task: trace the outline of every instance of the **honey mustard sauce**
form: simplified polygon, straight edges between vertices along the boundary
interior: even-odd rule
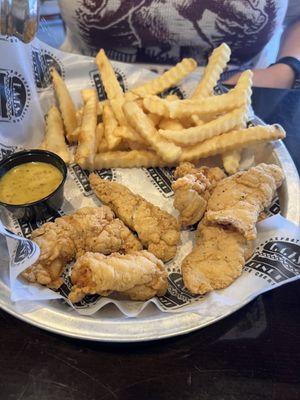
[[[3,175],[0,179],[0,201],[12,205],[17,205],[31,203],[43,199],[53,192],[59,186],[63,179],[63,175],[56,167],[51,164],[40,162],[29,162],[16,166]]]

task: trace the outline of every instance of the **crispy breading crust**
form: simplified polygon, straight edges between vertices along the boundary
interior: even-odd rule
[[[245,262],[253,254],[253,245],[256,234],[256,223],[259,215],[263,209],[269,206],[275,193],[276,188],[280,186],[283,180],[283,171],[276,165],[259,164],[245,172],[241,172],[218,182],[208,202],[208,208],[203,221],[199,224],[196,237],[197,241],[195,246],[191,253],[183,260],[181,268],[185,286],[194,294],[204,294],[215,289],[221,289],[227,287],[240,275]]]
[[[208,202],[207,212],[206,216],[207,220],[213,223],[225,225],[230,225],[242,233],[248,241],[256,238],[256,229],[255,225],[261,211],[262,211],[270,205],[276,190],[281,184],[284,178],[282,170],[275,165],[260,164],[247,170],[249,171],[240,172],[219,182]]]
[[[196,168],[192,163],[182,163],[175,171],[174,176],[179,178],[172,184],[172,188],[174,191],[174,207],[178,210],[180,215],[179,219],[181,226],[185,227],[192,225],[201,220],[205,212],[208,200],[212,191],[219,180],[223,179],[225,176],[224,172],[219,167],[211,168],[206,167]]]
[[[123,223],[120,219],[114,219],[114,214],[107,206],[103,207],[87,207],[80,209],[72,214],[58,218],[53,222],[46,223],[32,233],[32,239],[39,245],[41,253],[38,261],[23,272],[22,276],[31,282],[37,282],[52,288],[58,288],[62,283],[61,274],[66,264],[76,257],[80,256],[87,251],[93,251],[108,254],[118,251],[127,251],[139,250],[143,247],[138,240]]]
[[[136,251],[129,254],[123,255],[116,253],[107,256],[97,253],[87,252],[77,260],[72,270],[71,280],[74,285],[69,295],[69,299],[74,303],[79,301],[87,294],[98,294],[106,296],[113,292],[118,292],[127,295],[133,300],[146,300],[157,295],[163,296],[167,289],[167,275],[163,263],[152,254],[145,250],[143,251]]]
[[[184,283],[188,290],[194,294],[204,294],[215,289],[221,289],[230,285],[240,274],[247,258],[253,254],[244,236],[234,229],[217,225],[209,226],[205,220],[199,224],[197,231],[197,242],[194,248],[190,254],[186,256],[182,263],[181,267]]]
[[[107,181],[102,179],[96,174],[91,174],[89,177],[92,188],[99,199],[105,204],[110,206],[115,213],[128,227],[137,232],[139,238],[145,247],[157,257],[164,261],[168,261],[174,257],[180,237],[179,232],[179,227],[176,218],[145,200],[144,198],[132,192],[127,188],[119,183]]]

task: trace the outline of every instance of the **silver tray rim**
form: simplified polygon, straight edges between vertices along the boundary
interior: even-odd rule
[[[241,304],[224,314],[210,318],[204,318],[200,315],[192,312],[173,313],[163,313],[156,309],[155,314],[145,317],[129,318],[123,317],[103,318],[97,314],[98,318],[79,316],[71,312],[69,307],[64,304],[57,307],[57,301],[48,301],[47,305],[26,314],[18,310],[15,304],[10,301],[9,289],[4,283],[0,281],[0,307],[13,316],[34,326],[50,332],[73,338],[93,341],[117,343],[127,343],[159,340],[189,333],[217,322],[238,310],[254,299],[256,295],[249,297]],[[282,141],[272,144],[273,152],[278,164],[282,167],[286,178],[283,189],[285,198],[283,212],[287,219],[299,225],[300,221],[300,181],[296,167],[288,151]]]

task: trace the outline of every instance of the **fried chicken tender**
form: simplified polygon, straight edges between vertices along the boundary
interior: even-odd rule
[[[144,250],[142,251],[136,251],[129,254],[123,255],[116,253],[107,256],[97,253],[87,252],[77,260],[72,270],[71,276],[71,280],[74,285],[69,295],[69,299],[74,303],[79,302],[87,294],[98,294],[106,296],[113,292],[123,293],[133,300],[146,300],[156,295],[163,296],[167,289],[167,275],[163,263],[152,254]]]
[[[195,165],[189,162],[182,162],[176,169],[174,172],[174,178],[177,179],[183,177],[188,174],[193,174],[198,172],[198,170],[195,166]]]
[[[200,221],[204,214],[207,206],[207,202],[214,188],[219,180],[225,178],[224,172],[218,167],[213,168],[203,167],[197,169],[192,163],[182,163],[175,171],[174,177],[179,177],[172,185],[174,192],[174,207],[178,210],[180,215],[179,220],[181,226],[186,227]]]
[[[261,212],[270,205],[276,189],[280,186],[283,180],[283,174],[281,169],[275,165],[260,164],[244,172],[240,172],[218,182],[208,202],[208,208],[203,221],[198,225],[196,246],[192,251],[183,261],[181,268],[185,286],[194,294],[203,294],[213,290],[227,287],[239,276],[246,261],[253,252],[253,244],[256,237],[256,229],[255,224]]]
[[[40,248],[40,256],[37,262],[23,272],[22,276],[31,282],[36,282],[51,288],[58,288],[62,283],[61,273],[68,262],[72,261],[75,257],[79,257],[87,251],[92,251],[107,254],[118,251],[122,251],[127,252],[142,249],[142,245],[138,240],[123,223],[121,220],[114,218],[114,214],[109,207],[104,206],[102,207],[85,207],[69,215],[58,218],[53,222],[46,223],[39,228],[33,231],[31,238],[37,243]]]
[[[244,172],[239,172],[219,182],[212,194],[208,202],[206,217],[208,221],[217,224],[226,225],[230,225],[235,228],[244,235],[247,240],[252,240],[256,238],[256,229],[255,225],[261,212],[270,205],[275,193],[276,189],[282,184],[284,177],[282,170],[276,165],[269,165],[262,163]]]
[[[190,254],[186,256],[182,263],[181,268],[184,284],[189,291],[194,294],[204,294],[215,289],[221,289],[230,285],[241,273],[246,261],[253,253],[252,243],[247,242],[243,235],[230,227],[215,225],[209,225],[205,220],[198,225],[196,245]]]
[[[179,231],[179,227],[176,218],[147,201],[142,197],[132,192],[127,188],[121,184],[114,182],[103,180],[96,174],[91,174],[89,177],[91,186],[98,198],[105,204],[112,208],[116,215],[130,228],[136,232],[143,245],[158,258],[165,262],[170,260],[175,256],[178,242],[180,238]]]

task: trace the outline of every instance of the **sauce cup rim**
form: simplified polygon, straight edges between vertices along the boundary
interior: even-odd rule
[[[45,197],[41,198],[41,199],[34,202],[19,204],[11,204],[0,201],[0,206],[6,206],[4,207],[14,208],[29,207],[37,205],[42,202],[46,201],[53,196],[56,192],[60,190],[65,183],[67,176],[67,168],[66,164],[62,158],[56,154],[50,151],[46,150],[36,149],[31,150],[23,150],[13,153],[7,157],[6,157],[0,161],[0,168],[8,162],[24,155],[29,155],[27,156],[36,155],[47,155],[58,160],[61,163],[63,171],[62,171],[63,178],[61,182],[55,190]],[[18,164],[20,165],[34,161],[25,161],[24,163]],[[45,160],[39,162],[44,162],[53,165]],[[13,166],[11,169],[15,167]]]

